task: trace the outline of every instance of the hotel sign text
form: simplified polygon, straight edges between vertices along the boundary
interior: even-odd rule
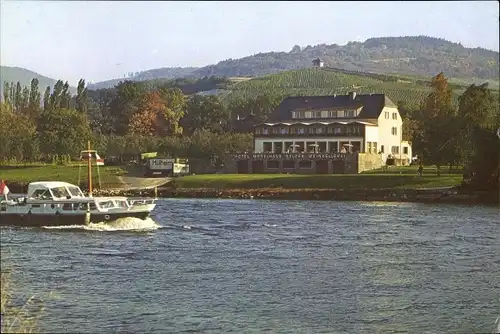
[[[296,160],[321,159],[345,159],[346,154],[342,153],[285,153],[281,154],[269,153],[244,153],[240,154],[233,154],[233,157],[238,160]]]

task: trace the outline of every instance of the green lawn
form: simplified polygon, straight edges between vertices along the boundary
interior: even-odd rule
[[[35,181],[63,181],[77,184],[80,175],[80,182],[87,182],[87,167],[83,165],[80,169],[78,166],[66,166],[40,165],[16,166],[9,167],[3,166],[0,167],[0,178],[8,182],[6,183],[27,183]],[[126,174],[126,171],[118,167],[110,166],[99,167],[99,173],[102,185],[112,185],[118,183],[117,176]],[[93,183],[98,185],[98,176],[97,169],[94,165],[92,169]]]
[[[418,165],[413,165],[411,166],[389,166],[384,168],[373,170],[363,172],[363,174],[397,174],[418,175]],[[441,166],[440,171],[441,175],[462,175],[464,169],[460,166],[453,166],[451,172],[450,171],[449,166]],[[423,166],[423,176],[432,176],[437,175],[437,168],[434,166]]]
[[[300,189],[306,188],[327,189],[369,189],[392,188],[426,188],[456,186],[461,183],[462,175],[458,169],[449,174],[447,168],[443,168],[441,177],[437,177],[434,167],[425,167],[423,178],[417,175],[417,166],[409,167],[396,167],[385,170],[371,171],[355,175],[321,175],[275,174],[211,174],[195,175],[175,178],[173,182],[177,188],[208,188],[231,189],[277,188]],[[31,165],[31,166],[0,167],[0,178],[10,183],[27,183],[35,181],[64,181],[77,184],[80,176],[80,182],[87,182],[87,170],[85,166],[80,169],[76,166]],[[99,167],[102,187],[112,187],[119,183],[117,177],[128,173],[120,167],[109,166]],[[93,184],[98,185],[97,167],[93,166]]]
[[[236,189],[275,188],[302,189],[306,188],[325,189],[370,189],[393,188],[429,188],[454,186],[460,184],[462,177],[461,175],[445,175],[438,177],[434,175],[430,175],[421,177],[417,175],[403,174],[387,174],[330,175],[264,174],[219,174],[197,175],[181,177],[174,180],[175,186],[179,188],[203,188]]]

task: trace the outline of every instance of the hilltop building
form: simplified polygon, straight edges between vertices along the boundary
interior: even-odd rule
[[[226,163],[227,172],[252,173],[286,172],[297,173],[358,173],[366,170],[378,168],[386,164],[409,164],[411,157],[411,145],[402,139],[402,120],[396,105],[385,94],[358,94],[351,92],[345,95],[288,97],[272,112],[265,123],[257,124],[253,127],[254,149],[252,153],[237,154],[232,156],[232,162]]]
[[[317,58],[312,61],[313,65],[313,67],[320,67],[320,68],[324,67],[324,63],[321,59]]]

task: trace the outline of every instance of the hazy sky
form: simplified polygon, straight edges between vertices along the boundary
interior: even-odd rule
[[[162,67],[185,66],[203,66],[230,58],[238,58],[266,51],[288,51],[296,44],[301,46],[321,44],[344,44],[349,41],[363,41],[370,37],[416,35],[425,35],[445,38],[468,47],[482,47],[499,51],[499,5],[498,1],[386,2],[217,2],[126,2],[26,1],[0,0],[0,19],[1,65],[24,67],[53,78],[67,80],[74,85],[80,77],[93,82],[120,77],[125,73]]]

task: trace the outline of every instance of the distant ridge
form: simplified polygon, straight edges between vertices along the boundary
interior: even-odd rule
[[[442,71],[447,77],[461,79],[465,82],[498,81],[499,75],[499,52],[480,48],[466,48],[460,43],[451,42],[444,39],[425,36],[407,36],[403,37],[380,37],[368,39],[364,42],[349,42],[345,45],[325,44],[302,47],[296,45],[288,52],[274,52],[260,53],[238,59],[227,59],[216,64],[198,68],[162,68],[149,70],[127,79],[138,81],[165,78],[201,78],[207,76],[232,77],[253,77],[276,73],[283,71],[307,68],[311,66],[313,59],[320,58],[329,67],[351,71],[409,75],[429,78]],[[89,85],[89,88],[108,88],[125,79],[116,79]]]
[[[48,85],[52,90],[57,80],[40,74],[38,73],[24,68],[18,67],[0,66],[0,93],[3,97],[3,88],[4,82],[14,82],[15,85],[19,81],[22,87],[27,86],[29,87],[33,78],[37,78],[39,82],[39,89],[42,95]],[[70,89],[73,94],[77,93],[76,92],[76,88],[70,85]],[[64,81],[66,79],[60,79]]]

